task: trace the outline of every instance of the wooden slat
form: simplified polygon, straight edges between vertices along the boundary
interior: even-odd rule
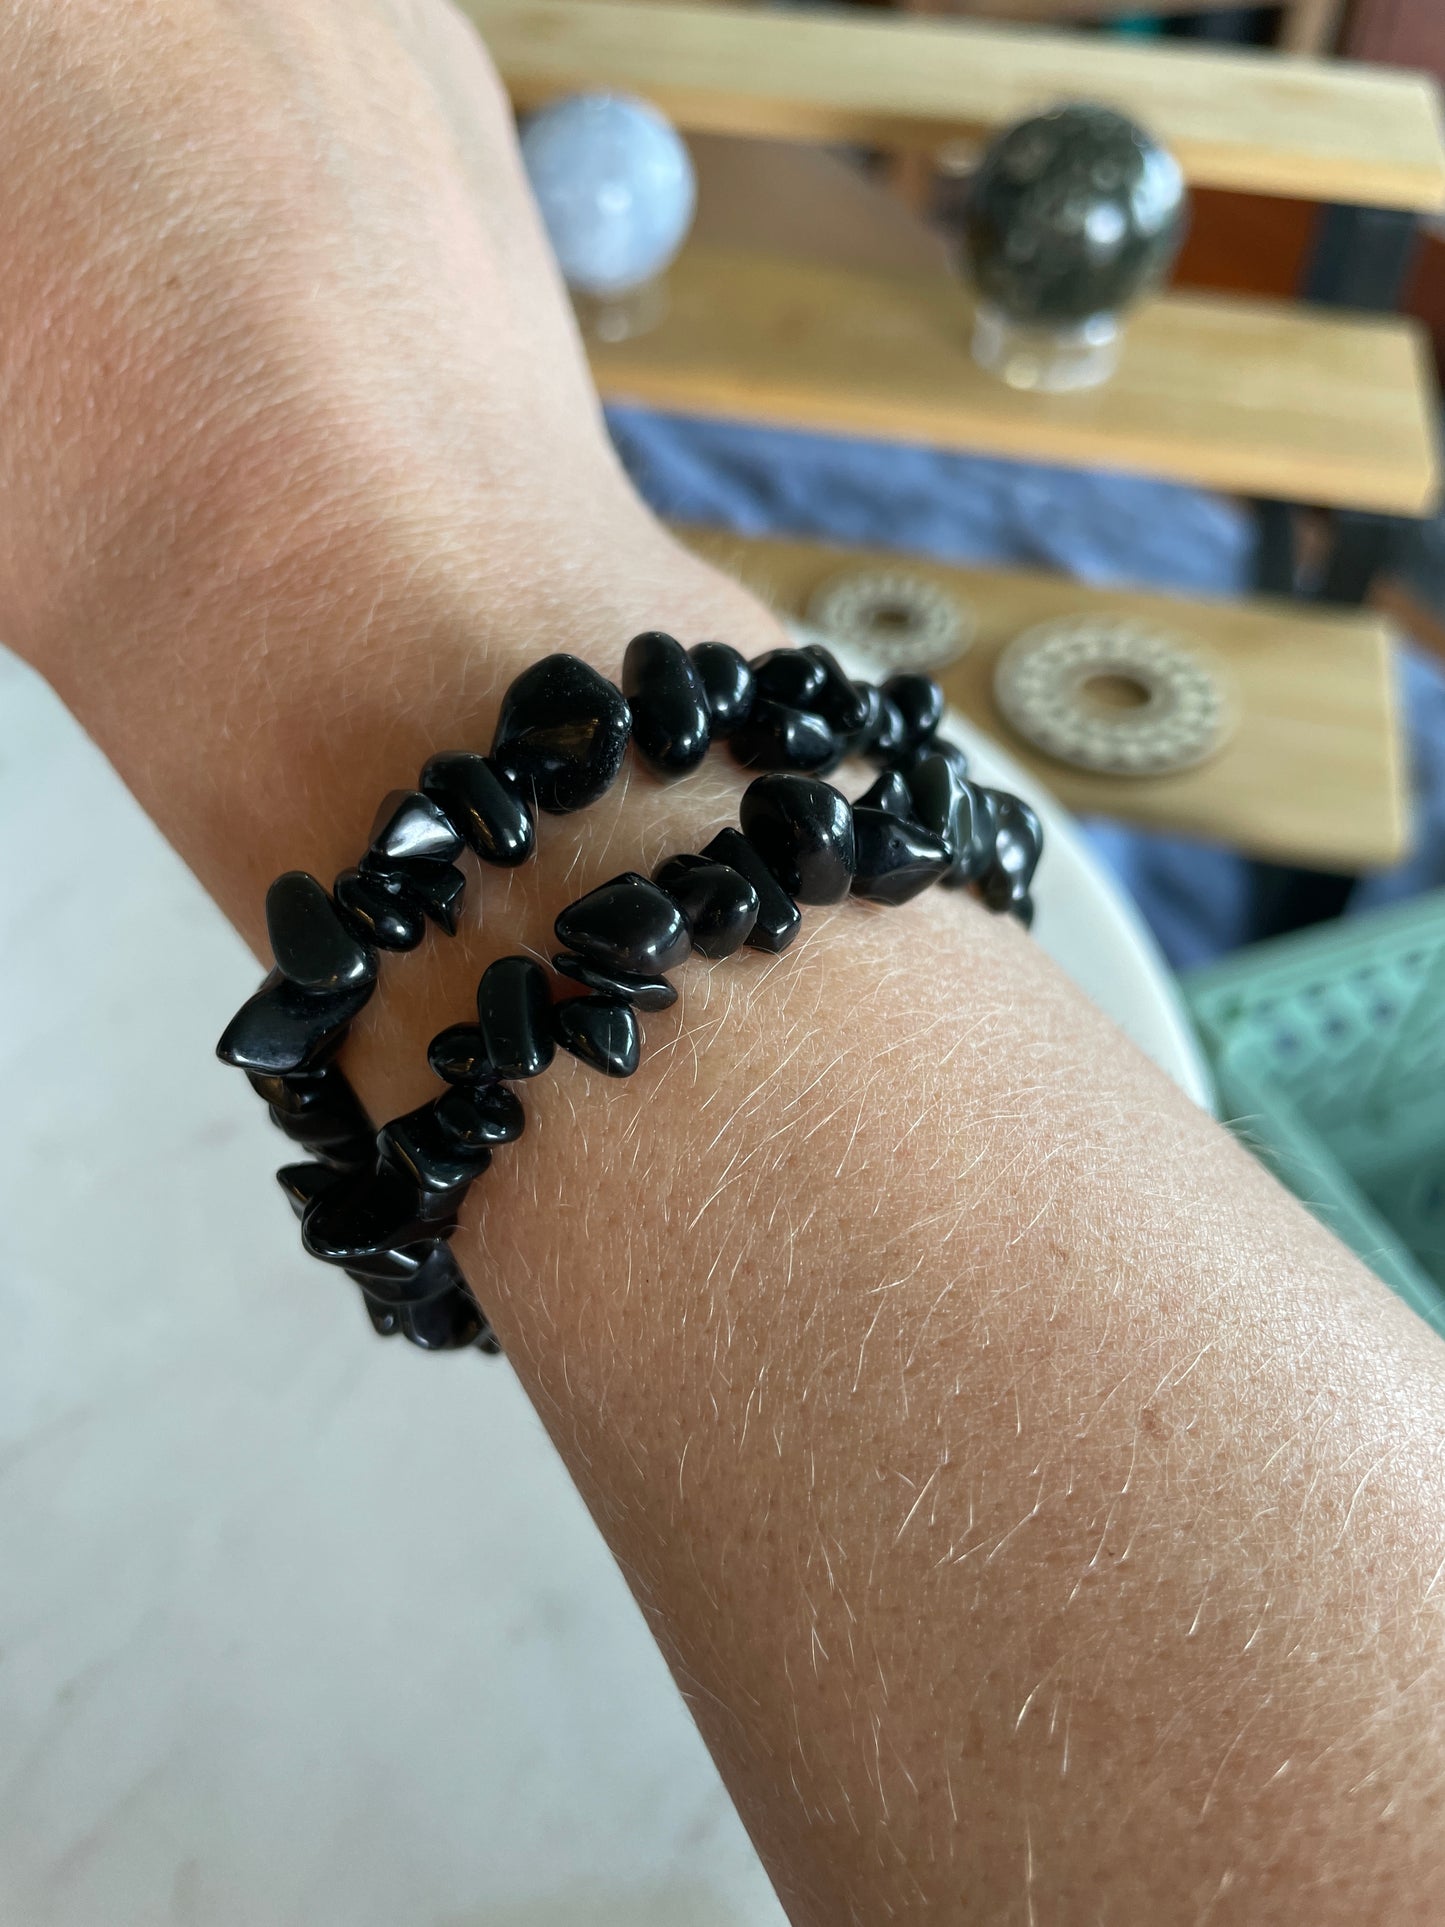
[[[998,739],[1074,811],[1106,815],[1222,842],[1261,857],[1344,871],[1388,865],[1406,853],[1407,829],[1404,775],[1390,664],[1391,630],[1379,614],[1312,609],[1270,600],[1208,601],[1085,586],[1061,577],[991,569],[962,569],[879,551],[841,550],[814,543],[751,539],[688,527],[680,533],[700,553],[742,579],[785,615],[801,617],[815,588],[839,572],[865,568],[907,568],[963,599],[977,615],[978,633],[970,652],[942,676],[951,701]],[[1120,779],[1081,772],[1040,756],[1017,738],[995,709],[991,680],[993,663],[1003,645],[1034,622],[1102,611],[1154,623],[1208,651],[1226,671],[1239,707],[1236,733],[1215,759],[1195,770],[1166,778]]]
[[[669,410],[1075,465],[1130,469],[1238,492],[1409,515],[1429,510],[1437,493],[1433,373],[1417,326],[1395,318],[1355,317],[1235,298],[1175,295],[1146,306],[1131,323],[1121,368],[1107,385],[1084,394],[1047,396],[1015,392],[977,368],[970,357],[968,299],[958,282],[940,271],[846,267],[694,243],[670,271],[671,313],[652,334],[592,350],[593,372],[603,395]]]
[[[1140,10],[1134,0],[906,0],[905,9],[935,17],[969,18],[976,16],[993,23],[1016,22],[1068,27],[1083,22],[1116,22],[1123,18],[1138,19]],[[1148,0],[1148,16],[1151,20],[1183,14],[1239,12],[1238,0]],[[1272,11],[1286,12],[1320,4],[1318,0],[1261,0]]]
[[[566,90],[616,88],[649,97],[686,129],[897,147],[977,136],[1066,97],[1103,100],[1140,119],[1171,147],[1191,180],[1208,186],[1427,211],[1445,207],[1445,155],[1437,86],[1425,76],[1256,52],[1161,46],[965,23],[658,3],[654,0],[462,0],[483,33],[518,106],[530,107]]]

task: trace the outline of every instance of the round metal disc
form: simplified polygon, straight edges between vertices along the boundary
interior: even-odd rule
[[[927,670],[951,663],[964,653],[974,638],[975,618],[968,606],[928,579],[902,570],[865,570],[832,576],[813,592],[805,618],[812,627],[899,670]]]
[[[1231,722],[1229,697],[1219,672],[1194,648],[1142,625],[1107,617],[1078,617],[1042,623],[1015,638],[1000,654],[994,669],[994,694],[1002,715],[1026,741],[1058,761],[1085,769],[1125,776],[1157,776],[1193,768],[1213,755],[1227,738]],[[1137,699],[1130,707],[1107,708],[1087,695],[1088,684],[1109,680],[1129,686]]]

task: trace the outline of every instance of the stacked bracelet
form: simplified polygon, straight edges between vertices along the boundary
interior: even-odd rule
[[[576,657],[555,654],[522,674],[505,694],[490,755],[456,751],[431,758],[416,789],[386,796],[360,864],[336,877],[330,893],[306,872],[286,872],[269,889],[265,912],[276,967],[223,1033],[217,1055],[246,1071],[279,1128],[312,1156],[277,1173],[310,1252],[357,1282],[375,1329],[430,1349],[500,1349],[447,1247],[468,1188],[526,1121],[513,1085],[546,1071],[559,1046],[609,1076],[631,1076],[641,1057],[638,1012],[664,1009],[677,999],[667,974],[693,952],[715,960],[747,947],[782,952],[800,929],[799,904],[831,904],[848,895],[901,904],[934,882],[973,889],[990,909],[1032,921],[1031,883],[1043,844],[1037,816],[1022,800],[971,782],[964,752],[938,735],[944,696],[932,678],[900,674],[878,688],[852,680],[821,646],[773,650],[750,665],[728,645],[706,642],[687,652],[669,636],[648,632],[628,645],[621,691]],[[739,827],[722,829],[701,852],[670,857],[651,879],[629,872],[587,893],[557,917],[555,971],[582,991],[557,1002],[546,970],[528,956],[505,956],[488,967],[478,987],[476,1023],[450,1026],[431,1041],[429,1063],[448,1088],[435,1100],[374,1130],[334,1057],[378,981],[378,951],[414,949],[429,922],[454,935],[466,888],[456,860],[468,845],[483,863],[511,868],[532,855],[537,811],[564,815],[599,798],[617,777],[630,740],[657,775],[672,779],[698,767],[713,740],[726,740],[743,765],[765,771],[743,795]],[[854,805],[821,776],[849,755],[867,757],[882,773]]]

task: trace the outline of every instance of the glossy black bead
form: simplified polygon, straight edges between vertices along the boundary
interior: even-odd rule
[[[503,1084],[489,1084],[471,1090],[460,1087],[452,1088],[434,1101],[431,1107],[441,1131],[464,1152],[489,1151],[496,1146],[512,1143],[522,1135],[525,1127],[525,1115],[521,1103],[510,1087]]]
[[[620,691],[582,660],[569,654],[554,654],[519,675],[504,695],[491,760],[539,807],[551,813],[566,813],[590,804],[606,792],[622,766],[631,727],[630,710]]]
[[[926,829],[895,814],[859,804],[854,807],[857,869],[851,887],[855,896],[893,905],[904,903],[944,876],[952,860],[945,844]]]
[[[994,790],[993,795],[997,808],[997,836],[995,861],[1026,886],[1031,885],[1043,848],[1043,829],[1038,815],[1028,803],[1011,793]]]
[[[688,774],[705,759],[711,736],[710,713],[706,691],[688,654],[675,639],[661,632],[646,632],[631,639],[624,656],[621,687],[631,707],[633,745],[657,774],[670,778]]]
[[[396,1336],[400,1330],[400,1316],[398,1308],[383,1303],[363,1289],[362,1299],[373,1329],[380,1337]],[[356,1273],[348,1272],[347,1276],[356,1279]]]
[[[579,956],[562,953],[553,956],[553,965],[560,974],[594,991],[622,999],[638,1010],[659,1011],[669,1007],[677,1001],[677,990],[665,977],[642,975],[598,966]]]
[[[748,768],[811,771],[835,764],[841,754],[841,745],[827,725],[818,717],[760,696],[755,699],[747,718],[732,734],[729,744],[736,759]]]
[[[791,945],[801,926],[801,915],[794,901],[783,888],[765,861],[739,829],[728,827],[716,834],[705,847],[702,856],[734,869],[752,885],[758,897],[758,907],[753,926],[746,940],[748,947],[768,953],[779,953]]]
[[[477,993],[478,1018],[486,1056],[496,1077],[513,1080],[535,1077],[545,1071],[553,1060],[555,1045],[550,1021],[551,997],[545,970],[531,958],[510,955],[494,962],[483,975]]]
[[[684,911],[691,927],[695,951],[714,960],[731,955],[749,939],[759,913],[759,893],[746,876],[724,863],[686,854],[669,860],[658,869],[655,880]]]
[[[569,951],[605,969],[622,970],[634,975],[655,976],[683,963],[692,948],[687,921],[675,902],[647,878],[631,871],[614,878],[575,901],[558,916],[553,927],[558,941]]]
[[[894,766],[909,754],[909,745],[902,714],[897,705],[880,690],[876,724],[872,728],[865,752],[875,765],[886,769]]]
[[[782,646],[753,659],[751,666],[757,696],[793,708],[811,708],[823,688],[826,679],[823,667],[804,650]]]
[[[986,907],[997,915],[1012,910],[1016,897],[1026,893],[1026,887],[1001,867],[993,866],[981,880],[979,894]]]
[[[363,872],[377,877],[395,896],[420,905],[424,913],[449,935],[455,935],[465,897],[466,879],[464,872],[451,863],[426,860],[403,860],[380,858],[369,852],[362,862]]]
[[[377,977],[376,953],[348,929],[322,885],[310,874],[293,870],[276,878],[266,893],[265,912],[269,939],[276,965],[289,980],[307,989],[322,991],[350,990],[371,985]]]
[[[296,1115],[321,1102],[333,1084],[345,1084],[345,1078],[332,1066],[326,1066],[321,1071],[288,1076],[283,1074],[247,1072],[247,1081],[255,1092],[273,1109]]]
[[[967,843],[957,851],[953,873],[947,881],[978,882],[993,868],[999,823],[997,793],[984,786],[969,781],[968,786],[972,803],[972,827]]]
[[[725,643],[709,641],[696,645],[690,652],[690,658],[704,690],[709,710],[711,733],[717,739],[727,738],[746,718],[754,696],[754,683],[751,669],[738,651]]]
[[[434,755],[423,768],[420,779],[422,791],[437,801],[477,855],[485,862],[504,867],[513,867],[528,859],[535,845],[535,832],[531,816],[513,783],[487,758],[469,751]]]
[[[365,1129],[358,1130],[353,1123],[339,1119],[323,1107],[297,1113],[269,1106],[268,1113],[273,1124],[293,1141],[320,1152],[324,1147],[366,1136]]]
[[[968,779],[961,785],[967,802],[959,811],[949,844],[953,859],[953,868],[971,881],[984,874],[993,860],[997,830],[997,814],[992,795]]]
[[[936,734],[927,745],[927,753],[940,756],[946,759],[960,778],[967,779],[970,771],[970,761],[968,755],[960,746]]]
[[[841,792],[819,779],[777,772],[751,782],[740,805],[740,824],[747,841],[759,852],[788,895],[806,904],[836,903],[848,894],[853,875],[855,851],[851,808]]]
[[[307,1205],[302,1220],[302,1243],[313,1256],[345,1268],[389,1251],[451,1235],[456,1222],[450,1213],[440,1219],[429,1214],[416,1183],[400,1170],[385,1165],[349,1176],[319,1194]]]
[[[891,702],[900,716],[905,743],[913,747],[928,741],[937,731],[943,715],[944,701],[942,689],[935,679],[921,674],[906,672],[889,677],[882,686],[882,695]]]
[[[464,1349],[475,1345],[484,1350],[500,1350],[481,1310],[463,1285],[420,1303],[398,1308],[398,1325],[401,1335],[420,1348],[431,1351],[447,1351]]]
[[[448,1027],[433,1037],[428,1047],[428,1062],[433,1071],[448,1083],[456,1085],[469,1085],[495,1079],[496,1073],[487,1052],[485,1037],[478,1026],[459,1024]]]
[[[403,891],[397,879],[353,867],[338,874],[333,887],[336,902],[351,927],[376,946],[391,951],[407,951],[418,946],[425,932],[425,910],[419,898]]]
[[[383,799],[372,826],[368,849],[379,859],[405,862],[424,861],[450,863],[464,848],[463,836],[437,801],[419,790],[399,790],[391,792]]]
[[[853,687],[858,697],[863,719],[848,741],[848,753],[858,755],[871,755],[883,717],[881,692],[873,685],[866,682],[854,682]]]
[[[807,644],[799,652],[822,671],[822,682],[805,706],[825,721],[835,734],[845,738],[852,738],[865,729],[873,709],[865,688],[853,682],[845,673],[831,652],[821,644]]]
[[[581,1061],[611,1077],[626,1078],[636,1071],[640,1057],[640,1029],[635,1011],[623,1001],[594,994],[568,999],[553,1008],[558,1042]]]
[[[908,773],[907,785],[913,804],[912,814],[918,822],[946,846],[954,863],[963,862],[973,843],[976,789],[965,777],[961,777],[947,758],[932,753],[918,762]]]
[[[304,1145],[318,1149],[340,1146],[353,1142],[364,1144],[373,1134],[369,1119],[345,1079],[338,1079],[336,1088],[329,1090],[323,1098],[300,1109],[269,1107],[272,1120],[287,1136]]]
[[[434,1281],[439,1291],[451,1288],[468,1289],[464,1275],[449,1246],[444,1242],[436,1242],[430,1248],[426,1263],[429,1283]]]
[[[1032,807],[1006,791],[987,792],[996,810],[997,828],[991,859],[981,874],[982,895],[986,906],[997,912],[1013,911],[1017,915],[1027,897],[1042,850],[1042,826]]]
[[[288,1165],[277,1170],[276,1177],[296,1217],[301,1220],[310,1202],[344,1181],[343,1174],[325,1164],[307,1162]]]
[[[431,1103],[390,1121],[377,1133],[377,1153],[383,1164],[398,1170],[410,1178],[424,1197],[460,1192],[485,1171],[492,1158],[486,1148],[464,1149],[442,1126]]]
[[[233,1017],[216,1046],[221,1060],[248,1071],[283,1074],[320,1068],[339,1046],[347,1027],[372,994],[373,984],[336,992],[307,991],[290,982],[278,971],[272,971],[259,989]]]
[[[936,735],[924,742],[907,747],[893,759],[893,767],[907,776],[922,762],[933,757],[940,757],[948,763],[960,780],[968,780],[970,759],[962,748],[942,737]]]
[[[312,1156],[344,1174],[352,1174],[370,1168],[375,1162],[375,1130],[369,1127],[365,1135],[327,1144],[307,1147]]]
[[[912,796],[907,781],[899,771],[885,771],[858,799],[853,807],[886,811],[905,820],[913,818]]]
[[[370,1256],[344,1268],[348,1276],[378,1303],[390,1307],[422,1302],[450,1290],[460,1281],[461,1275],[446,1243],[426,1242]]]
[[[406,883],[421,896],[427,913],[447,934],[455,936],[465,897],[466,885],[465,873],[453,864],[418,864],[409,864],[406,869]]]
[[[424,1242],[361,1258],[347,1269],[347,1275],[357,1282],[377,1289],[377,1296],[393,1302],[403,1302],[414,1282],[418,1280],[433,1252],[448,1250],[444,1244]],[[449,1280],[440,1287],[446,1289]]]

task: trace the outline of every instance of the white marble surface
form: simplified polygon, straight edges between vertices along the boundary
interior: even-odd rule
[[[0,654],[0,1059],[5,1085],[0,1171],[0,1918],[19,1927],[735,1927],[778,1927],[782,1915],[630,1597],[509,1372],[470,1355],[440,1360],[373,1340],[348,1292],[303,1258],[271,1175],[278,1142],[244,1083],[213,1060],[214,1036],[256,978],[253,963],[96,754],[35,679]],[[1040,934],[1067,950],[1070,919],[1090,927],[1080,970],[1187,1084],[1194,1079],[1162,981],[1126,916],[1082,869],[1062,838]]]

